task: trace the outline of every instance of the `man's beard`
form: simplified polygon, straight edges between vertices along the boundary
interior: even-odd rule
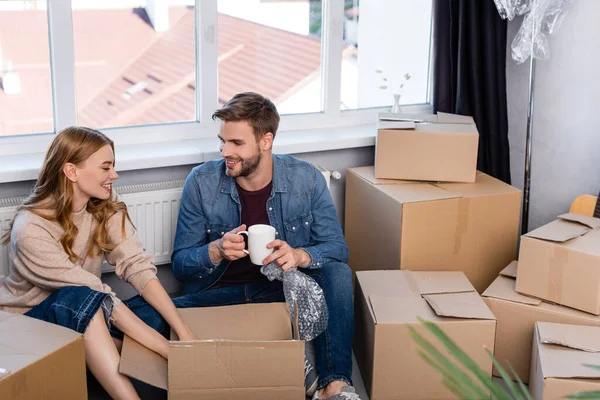
[[[258,167],[262,157],[262,155],[260,152],[256,155],[246,159],[240,158],[240,162],[241,170],[235,174],[233,170],[229,170],[229,174],[228,175],[234,178],[241,177],[246,177],[253,173]]]

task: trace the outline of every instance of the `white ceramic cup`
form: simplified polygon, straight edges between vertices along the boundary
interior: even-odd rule
[[[251,262],[256,265],[263,265],[263,260],[273,253],[274,249],[267,249],[267,244],[275,240],[275,228],[269,225],[257,224],[249,227],[247,231],[241,231],[237,233],[238,235],[245,234],[248,236],[248,250],[243,249],[245,253],[249,254]]]

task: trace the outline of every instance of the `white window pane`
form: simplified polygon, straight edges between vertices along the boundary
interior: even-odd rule
[[[109,2],[83,1],[73,1],[73,22],[78,124],[101,128],[167,123],[196,120],[195,14],[192,1],[160,0],[141,2],[145,7],[131,8],[132,2]]]
[[[296,114],[322,111],[321,88],[321,1],[305,0],[218,0],[218,7],[218,74],[219,78],[218,87],[219,103],[222,105],[236,93],[250,91],[261,93],[273,101],[281,114]]]
[[[392,106],[394,94],[401,94],[400,104],[419,104],[426,103],[428,99],[429,67],[432,0],[389,0],[373,1],[345,0],[344,37],[345,42],[342,65],[341,110],[386,106]],[[405,80],[405,74],[409,74],[411,79]]]
[[[0,2],[0,136],[37,133],[53,131],[52,86],[51,88],[46,0],[37,2],[9,0]]]

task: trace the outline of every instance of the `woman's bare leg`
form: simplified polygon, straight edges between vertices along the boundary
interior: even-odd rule
[[[120,356],[109,332],[106,323],[102,310],[99,310],[93,318],[84,334],[84,338],[86,361],[88,367],[101,385],[113,399],[122,399],[127,400],[139,398],[130,380],[119,372],[119,368]]]
[[[146,347],[161,355],[166,359],[168,357],[169,341],[159,333],[146,324],[138,317],[124,304],[121,303],[113,309],[113,324],[124,333]]]

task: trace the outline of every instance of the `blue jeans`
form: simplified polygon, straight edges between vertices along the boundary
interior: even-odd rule
[[[319,375],[319,389],[331,382],[339,380],[352,384],[352,359],[353,321],[353,299],[351,270],[346,264],[338,262],[330,262],[317,269],[299,269],[315,280],[323,290],[328,307],[329,316],[328,329],[314,340],[316,351],[316,369]],[[179,308],[220,306],[249,303],[258,303],[281,302],[285,301],[282,282],[278,281],[262,282],[239,285],[210,288],[203,291],[184,295],[173,299],[174,304]]]
[[[84,333],[95,314],[102,308],[107,322],[112,310],[112,302],[109,294],[98,292],[84,286],[68,286],[60,289],[52,294],[39,304],[28,311],[25,315],[31,317],[68,328],[82,334]]]

